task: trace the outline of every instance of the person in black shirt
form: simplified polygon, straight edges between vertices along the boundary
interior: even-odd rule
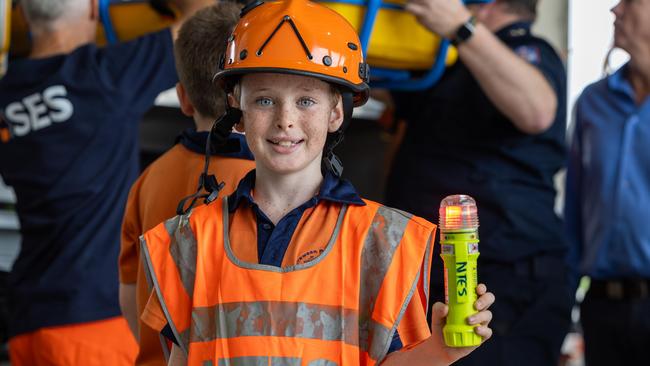
[[[0,111],[8,128],[0,142],[0,175],[15,191],[22,238],[20,252],[8,277],[9,343],[11,365],[133,365],[137,346],[119,309],[117,263],[120,246],[120,226],[128,191],[138,172],[138,123],[160,92],[172,87],[177,81],[173,52],[173,40],[181,23],[198,9],[213,4],[212,0],[173,0],[182,14],[171,28],[127,42],[99,48],[95,45],[99,9],[97,0],[20,0],[30,28],[32,48],[28,58],[11,60],[7,73],[0,81]]]
[[[447,195],[461,193],[472,195],[478,203],[480,230],[479,279],[489,284],[500,301],[494,305],[493,338],[470,356],[460,361],[458,365],[556,365],[562,342],[569,328],[573,295],[570,290],[564,258],[567,248],[560,220],[554,211],[555,191],[553,178],[565,161],[566,76],[562,61],[547,42],[531,34],[530,27],[535,18],[537,0],[497,0],[491,3],[466,7],[458,0],[411,0],[406,7],[428,29],[452,40],[459,52],[459,61],[447,70],[439,82],[429,89],[418,92],[394,94],[398,118],[406,121],[406,132],[393,162],[387,184],[386,203],[437,222],[439,202]],[[434,261],[432,280],[432,297],[444,298],[442,261]]]

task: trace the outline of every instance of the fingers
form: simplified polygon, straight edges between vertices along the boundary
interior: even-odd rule
[[[474,304],[475,309],[479,311],[485,310],[489,308],[495,301],[495,296],[491,292],[487,292],[487,287],[483,284],[479,284],[476,289],[476,291],[479,297]]]
[[[473,325],[479,324],[475,329],[476,333],[483,338],[483,342],[492,336],[493,332],[489,325],[492,319],[493,315],[491,311],[487,310],[495,301],[495,296],[490,291],[489,293],[485,284],[479,284],[476,289],[476,292],[479,297],[474,305],[478,312],[468,318],[468,324]]]
[[[442,328],[445,323],[444,319],[447,315],[448,311],[448,307],[445,303],[437,302],[432,305],[432,316],[431,325],[432,329],[437,328]]]
[[[420,16],[426,13],[426,9],[424,5],[411,1],[410,1],[405,5],[404,9],[409,12],[416,16]]]
[[[493,333],[492,329],[487,326],[479,326],[475,328],[476,335],[477,334],[483,338],[483,342],[484,342],[491,337]]]
[[[487,310],[485,310],[471,316],[467,319],[468,324],[473,325],[477,324],[486,325],[491,321],[493,316],[491,311]]]

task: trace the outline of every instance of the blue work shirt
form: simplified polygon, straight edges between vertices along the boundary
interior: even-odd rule
[[[118,274],[117,261],[120,248],[120,227],[128,192],[139,171],[138,123],[160,92],[173,86],[177,80],[174,61],[172,36],[169,29],[128,42],[99,48],[92,44],[81,46],[70,53],[43,58],[10,61],[8,72],[0,82],[0,109],[12,138],[0,141],[0,173],[7,184],[13,187],[17,196],[16,209],[20,221],[22,240],[20,252],[8,278],[9,328],[11,337],[45,327],[89,322],[121,315],[118,300]]]
[[[318,194],[287,214],[275,225],[259,208],[252,197],[251,192],[255,185],[255,169],[246,175],[240,182],[237,188],[228,198],[228,209],[232,213],[242,204],[249,205],[254,211],[257,221],[257,240],[259,264],[263,264],[281,267],[283,259],[296,228],[302,216],[306,210],[317,205],[322,200],[351,205],[365,205],[364,201],[360,198],[356,190],[349,181],[338,178],[329,172],[326,173]],[[401,339],[396,331],[388,352],[392,352],[402,348]],[[170,329],[167,325],[161,333],[170,339],[174,339]]]
[[[634,91],[626,78],[628,67],[626,64],[610,76],[587,87],[577,102],[575,110],[575,123],[567,177],[565,213],[567,229],[571,244],[570,257],[572,263],[580,273],[598,279],[650,278],[650,98],[646,98],[641,104],[636,104]]]
[[[530,22],[513,23],[495,33],[503,43],[541,72],[555,92],[558,104],[554,123],[543,133],[532,135],[520,131],[491,101],[467,67],[459,61],[444,73],[439,82],[430,89],[417,92],[395,94],[398,117],[407,121],[406,133],[393,164],[387,184],[386,201],[388,206],[400,208],[437,224],[439,206],[442,199],[451,194],[468,194],[476,200],[478,208],[481,260],[506,263],[511,263],[547,253],[563,259],[567,249],[562,223],[554,211],[555,195],[554,176],[563,166],[566,160],[565,150],[566,78],[563,62],[548,43],[530,33]],[[433,261],[433,273],[442,273],[441,261]],[[433,275],[432,281],[442,281],[441,276]]]

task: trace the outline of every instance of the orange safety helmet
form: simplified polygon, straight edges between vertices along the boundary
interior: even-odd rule
[[[244,8],[241,17],[230,38],[224,58],[214,78],[228,89],[233,86],[228,81],[229,77],[258,72],[288,73],[314,77],[336,85],[352,92],[352,105],[357,106],[365,104],[369,95],[368,77],[369,69],[364,60],[358,36],[352,25],[343,17],[334,11],[322,5],[306,0],[258,1]]]

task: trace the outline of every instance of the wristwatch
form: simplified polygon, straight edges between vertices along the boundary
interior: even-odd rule
[[[456,29],[454,36],[451,40],[451,43],[456,47],[468,39],[473,35],[475,29],[476,19],[473,15],[468,20]]]

